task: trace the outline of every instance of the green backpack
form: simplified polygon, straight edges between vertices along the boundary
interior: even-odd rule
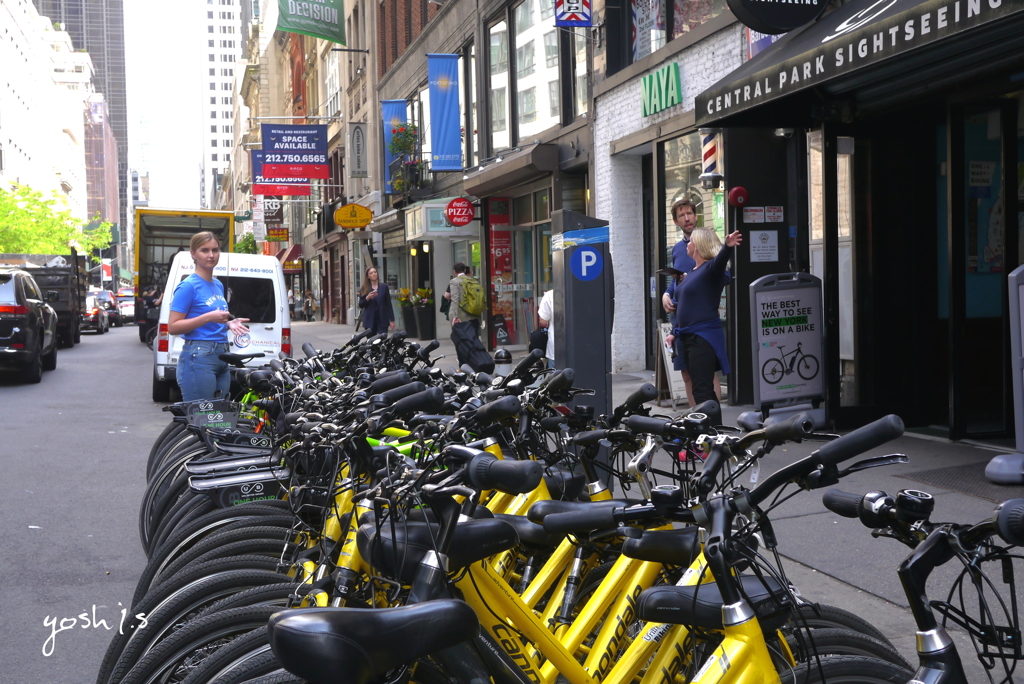
[[[463,276],[462,281],[462,293],[460,306],[465,312],[475,316],[479,316],[483,313],[485,306],[485,301],[483,289],[480,283],[474,278],[467,276]]]

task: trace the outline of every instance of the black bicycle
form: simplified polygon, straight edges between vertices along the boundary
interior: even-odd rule
[[[801,343],[797,343],[797,348],[789,353],[783,353],[784,346],[777,347],[781,358],[770,358],[762,366],[761,373],[764,380],[770,384],[777,384],[786,375],[796,372],[803,379],[808,381],[817,376],[820,365],[816,357],[803,352]]]

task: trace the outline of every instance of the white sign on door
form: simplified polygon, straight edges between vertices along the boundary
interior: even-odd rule
[[[765,207],[743,207],[743,222],[747,224],[754,223],[765,223]]]
[[[776,262],[779,260],[778,251],[778,230],[773,229],[769,230],[750,230],[748,243],[750,247],[750,262]]]

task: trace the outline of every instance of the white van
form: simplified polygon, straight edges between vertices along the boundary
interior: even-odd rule
[[[248,318],[249,334],[240,336],[229,333],[230,351],[238,354],[265,353],[265,358],[250,360],[246,365],[259,366],[278,356],[279,351],[291,356],[291,324],[284,278],[280,260],[271,256],[222,252],[218,266],[214,269],[214,276],[223,282],[230,312],[240,318]],[[168,322],[174,289],[184,279],[196,270],[189,251],[181,251],[173,259],[161,304],[157,336],[153,346],[154,354],[153,401],[169,402],[171,388],[176,385],[176,365],[185,340],[181,337],[168,335]]]

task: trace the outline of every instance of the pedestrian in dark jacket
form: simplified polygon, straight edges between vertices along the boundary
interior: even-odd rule
[[[363,283],[360,291],[358,305],[362,311],[362,324],[365,329],[374,331],[374,334],[380,334],[394,329],[395,322],[389,289],[386,283],[380,281],[376,267],[370,267],[366,270]]]

